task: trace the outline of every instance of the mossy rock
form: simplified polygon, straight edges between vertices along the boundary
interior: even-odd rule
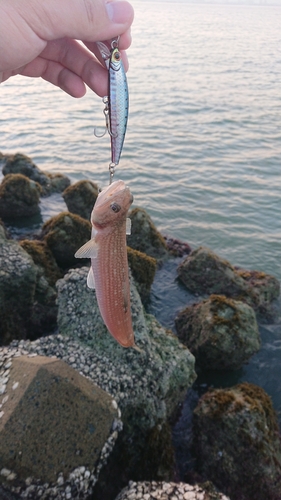
[[[169,254],[166,242],[164,238],[156,228],[150,217],[144,209],[138,208],[134,208],[129,214],[132,224],[132,229],[131,234],[127,238],[127,242],[130,247],[157,259],[167,258]]]
[[[157,266],[157,260],[152,257],[148,256],[142,252],[127,247],[128,255],[128,262],[133,276],[136,282],[136,286],[142,300],[147,299],[154,279]]]
[[[204,478],[209,479],[233,500],[249,499],[262,500],[280,500],[281,482],[281,444],[277,418],[270,398],[263,389],[253,384],[243,383],[229,389],[218,389],[208,391],[200,400],[194,412],[194,451],[197,461],[197,470]]]
[[[50,285],[54,286],[58,279],[62,278],[63,274],[58,266],[50,249],[45,241],[33,240],[21,240],[20,243],[21,247],[31,256],[35,264],[41,268],[44,274]]]
[[[254,310],[250,306],[245,303],[238,301],[219,295],[211,295],[209,298],[186,308],[178,314],[175,320],[176,329],[180,339],[190,350],[195,357],[197,366],[203,369],[225,370],[226,369],[239,369],[254,354],[260,349],[261,340]]]
[[[21,174],[7,174],[4,178],[0,186],[0,216],[5,220],[35,215],[40,212],[39,204],[40,200],[41,188],[38,183]]]
[[[70,182],[69,178],[62,174],[58,173],[49,173],[39,169],[30,157],[21,153],[17,153],[13,154],[0,156],[0,161],[4,164],[3,169],[3,175],[14,174],[21,174],[38,183],[42,189],[40,194],[44,196],[49,195],[55,192],[61,192],[69,186]]]
[[[89,220],[95,203],[99,193],[99,189],[97,184],[91,181],[86,180],[82,180],[66,188],[62,195],[69,211]]]
[[[91,224],[87,221],[79,216],[68,212],[62,212],[49,220],[43,225],[41,237],[42,237],[50,249],[59,267],[65,269],[77,265],[77,259],[75,259],[74,255],[79,248],[91,238]]]

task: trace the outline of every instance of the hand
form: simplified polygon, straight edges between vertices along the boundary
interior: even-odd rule
[[[17,74],[32,77],[41,77],[55,85],[74,97],[82,97],[86,92],[85,83],[101,97],[107,95],[108,73],[101,61],[95,42],[109,40],[120,35],[119,46],[121,50],[124,66],[128,70],[128,63],[125,51],[131,44],[130,27],[133,20],[133,8],[127,1],[89,0],[1,0],[0,7],[0,83]]]

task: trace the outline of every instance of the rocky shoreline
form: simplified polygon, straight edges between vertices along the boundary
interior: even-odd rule
[[[71,186],[68,179],[60,175],[49,176],[38,168],[30,158],[18,153],[14,155],[0,155],[4,177],[0,189],[0,250],[1,271],[0,278],[0,431],[1,437],[0,466],[0,498],[89,499],[185,499],[281,500],[281,445],[277,418],[270,399],[260,387],[246,383],[227,389],[211,390],[201,397],[194,411],[192,450],[194,469],[186,471],[187,483],[178,482],[170,426],[176,421],[180,406],[201,369],[221,370],[241,368],[260,348],[261,342],[257,320],[274,321],[274,302],[280,295],[280,285],[277,279],[263,272],[238,269],[207,248],[191,249],[187,243],[161,236],[146,211],[135,207],[130,214],[133,231],[127,241],[130,273],[132,316],[136,342],[142,352],[121,348],[109,335],[100,316],[94,292],[86,288],[87,262],[78,263],[73,254],[90,236],[91,227],[88,218],[98,193],[97,184],[83,180]],[[144,304],[149,296],[156,270],[163,262],[181,256],[176,277],[194,296],[194,302],[175,316],[176,336],[145,310]],[[58,214],[44,224],[40,234],[19,242],[10,238],[5,226],[13,217],[24,218],[40,212],[40,197],[60,191],[70,211]]]

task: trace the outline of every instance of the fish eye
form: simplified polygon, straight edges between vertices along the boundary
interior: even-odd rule
[[[119,61],[121,57],[120,52],[117,51],[114,55],[115,59],[115,60]]]
[[[111,208],[113,212],[117,213],[121,210],[121,206],[115,202],[114,202],[110,205],[110,209]]]

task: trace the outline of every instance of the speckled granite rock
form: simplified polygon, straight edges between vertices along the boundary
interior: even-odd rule
[[[131,303],[133,326],[136,343],[142,350],[142,354],[133,349],[126,349],[120,346],[109,334],[101,318],[94,291],[87,288],[86,283],[88,268],[70,270],[63,279],[57,282],[58,294],[58,320],[59,332],[79,341],[92,348],[97,358],[95,372],[95,381],[105,390],[111,393],[119,402],[125,422],[126,416],[140,428],[148,429],[154,426],[159,419],[166,419],[173,411],[195,379],[194,364],[194,358],[188,350],[180,343],[176,337],[162,328],[153,316],[145,315],[139,296],[134,285],[131,286]]]
[[[205,369],[213,369],[217,370],[226,369],[239,369],[254,354],[260,349],[261,341],[254,310],[245,303],[218,295],[211,295],[210,298],[188,307],[181,311],[177,316],[175,320],[176,330],[181,341],[188,347],[195,357],[197,365]]]
[[[70,180],[65,175],[58,173],[53,173],[53,174],[40,170],[35,164],[32,159],[25,155],[20,153],[5,155],[0,154],[1,165],[3,163],[3,175],[14,174],[21,174],[38,183],[42,189],[42,195],[49,195],[55,192],[61,192],[70,185]]]
[[[233,500],[280,500],[281,484],[281,445],[277,417],[274,411],[271,400],[264,390],[255,385],[244,383],[229,389],[210,390],[201,398],[194,412],[194,451],[196,455],[198,472],[205,478],[210,480]]]
[[[134,208],[129,214],[132,224],[132,228],[131,235],[128,235],[127,239],[127,243],[129,247],[142,252],[157,259],[167,258],[168,254],[168,249],[165,240],[155,226],[150,217],[144,209],[140,208]]]
[[[70,186],[64,191],[62,195],[69,211],[78,215],[88,220],[90,220],[91,213],[93,209],[94,205],[99,193],[99,189],[97,184],[91,181],[85,180],[81,180]]]
[[[272,318],[271,302],[279,296],[280,292],[280,283],[276,278],[263,272],[240,270],[232,266],[228,261],[223,259],[218,256],[210,249],[204,247],[200,247],[194,250],[182,261],[178,267],[178,274],[179,278],[192,293],[199,294],[219,294],[242,300],[266,317]]]
[[[116,401],[89,380],[63,362],[54,358],[29,355],[18,356],[21,351],[0,349],[0,390],[1,396],[0,429],[1,442],[0,455],[0,482],[23,498],[83,499],[89,495],[101,469],[113,447],[122,426]]]
[[[43,226],[41,236],[47,244],[51,251],[57,263],[61,268],[65,269],[77,264],[77,259],[73,256],[80,246],[88,241],[91,236],[91,226],[90,222],[77,215],[67,212],[62,212],[48,220]]]
[[[39,213],[40,209],[39,205],[41,189],[40,185],[22,174],[8,174],[3,180],[0,186],[0,217],[6,220],[22,217],[27,217],[35,215]]]
[[[184,483],[152,482],[134,482],[130,481],[128,487],[124,488],[116,498],[116,500],[230,500],[229,498],[215,490],[213,486],[209,483],[205,485],[191,485]]]

